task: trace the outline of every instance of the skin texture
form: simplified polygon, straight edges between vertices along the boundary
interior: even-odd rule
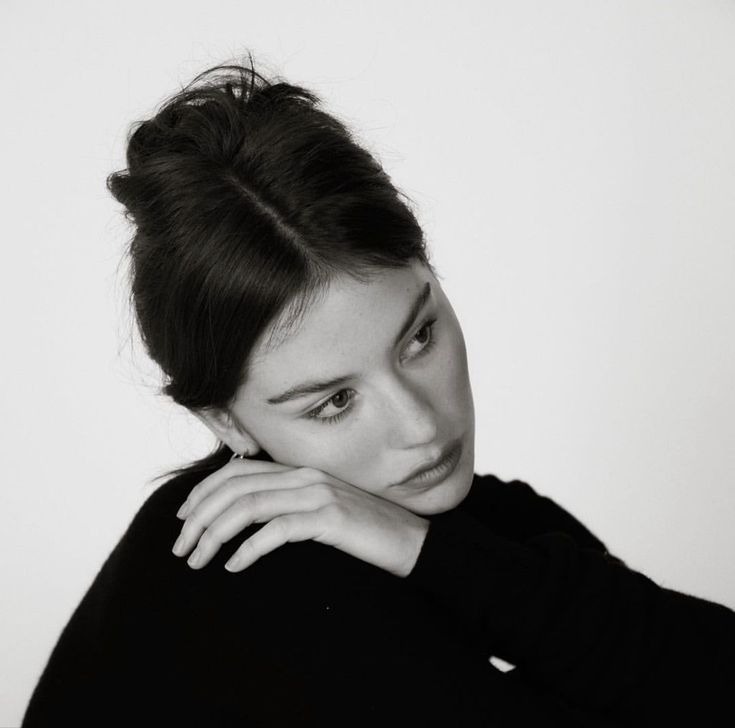
[[[206,562],[220,544],[250,523],[281,517],[278,528],[262,529],[258,556],[288,540],[316,538],[396,573],[407,573],[416,557],[429,522],[420,516],[454,509],[468,494],[474,473],[474,407],[463,334],[451,304],[431,270],[417,262],[400,269],[381,271],[364,284],[348,277],[334,279],[327,290],[310,305],[294,328],[255,349],[247,381],[241,386],[228,411],[209,411],[197,413],[210,429],[235,452],[254,454],[262,447],[277,462],[235,460],[192,490],[185,516],[183,554],[200,536]],[[437,483],[396,484],[417,468],[436,458],[443,446],[461,437],[462,454],[452,474]],[[306,381],[354,374],[348,383],[275,406],[266,400]],[[428,281],[432,292],[407,333],[395,345],[395,340],[413,302]],[[392,546],[405,552],[397,560],[375,549],[378,537],[386,541],[386,527],[393,535]],[[333,424],[307,415],[325,403],[317,418],[345,415]],[[363,530],[363,541],[346,531],[357,527]]]

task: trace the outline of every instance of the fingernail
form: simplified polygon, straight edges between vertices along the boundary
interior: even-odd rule
[[[187,562],[189,566],[193,567],[197,566],[201,558],[201,553],[199,549],[195,549],[195,550],[189,558]]]
[[[175,555],[179,556],[183,555],[184,550],[184,546],[185,540],[182,533],[178,538],[174,545],[172,550]]]
[[[238,556],[233,556],[226,562],[225,567],[228,571],[233,571],[239,566],[240,560]]]
[[[188,512],[189,508],[189,504],[188,501],[183,504],[179,510],[176,515],[177,517],[181,518],[185,517]]]

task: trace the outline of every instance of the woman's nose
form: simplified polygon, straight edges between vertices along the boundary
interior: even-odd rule
[[[430,446],[437,441],[438,433],[436,412],[431,403],[429,393],[416,386],[404,382],[392,387],[387,396],[388,404],[392,412],[393,432],[393,445],[398,448],[407,449]]]

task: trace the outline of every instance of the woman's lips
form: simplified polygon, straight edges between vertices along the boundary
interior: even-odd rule
[[[461,456],[462,444],[461,438],[457,438],[446,445],[437,463],[433,465],[424,466],[412,473],[405,479],[393,485],[424,485],[433,484],[444,479],[453,472]]]

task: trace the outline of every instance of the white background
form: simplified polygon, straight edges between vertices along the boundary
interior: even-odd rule
[[[0,7],[2,211],[2,484],[0,664],[0,726],[16,726],[53,645],[76,604],[151,488],[149,478],[206,452],[212,443],[201,424],[156,394],[157,376],[133,341],[125,303],[125,269],[117,267],[130,231],[103,183],[108,172],[122,168],[127,127],[201,70],[251,49],[262,68],[317,91],[328,109],[347,121],[416,205],[446,290],[463,325],[469,351],[477,418],[476,472],[523,479],[570,510],[626,562],[662,585],[735,606],[735,284],[735,3],[729,1],[385,2],[36,2],[4,1]]]

